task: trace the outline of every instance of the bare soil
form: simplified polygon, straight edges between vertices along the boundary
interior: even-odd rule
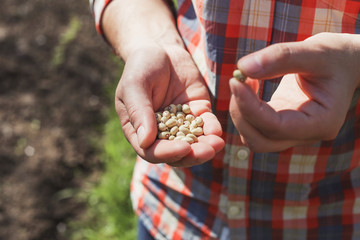
[[[103,109],[111,104],[104,96],[104,86],[118,77],[115,64],[111,59],[112,52],[95,30],[87,0],[64,0],[60,1],[48,0],[1,0],[0,9],[0,239],[12,240],[51,239],[66,239],[68,235],[68,221],[80,218],[84,212],[84,204],[74,197],[76,190],[84,187],[102,168],[98,156],[98,151],[92,142],[101,136],[101,125],[105,120]],[[70,21],[75,18],[82,24],[75,38],[63,47],[64,61],[56,66],[52,64],[55,48],[59,46],[61,37],[68,28]]]

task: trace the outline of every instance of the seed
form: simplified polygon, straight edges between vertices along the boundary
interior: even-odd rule
[[[158,138],[161,139],[168,139],[170,135],[170,132],[164,131],[165,132],[161,132],[158,134]]]
[[[182,105],[182,110],[185,114],[189,114],[191,111],[189,105],[185,104]]]
[[[189,143],[190,143],[190,144],[195,142],[193,138],[185,136],[186,137],[184,137],[180,140],[185,141]]]
[[[169,119],[166,117],[161,117],[160,121],[163,123],[164,123]]]
[[[177,112],[176,115],[177,118],[180,119],[185,119],[185,113],[183,112]]]
[[[165,110],[162,115],[163,117],[170,118],[170,112],[166,110]]]
[[[196,121],[197,126],[201,127],[202,125],[203,127],[203,119],[200,117],[196,117],[194,121],[195,123]]]
[[[176,140],[181,140],[186,136],[177,136],[173,139]]]
[[[166,131],[168,129],[166,125],[165,124],[165,123],[160,122],[158,125],[158,130],[162,131]]]
[[[189,127],[190,129],[198,127],[196,122],[194,121],[192,121]]]
[[[177,137],[180,136],[184,137],[185,135],[186,134],[180,131],[179,130],[176,134]]]
[[[183,125],[189,128],[191,123],[189,121],[185,121],[184,120]]]
[[[188,129],[187,127],[183,125],[179,127],[179,131],[184,133],[185,135],[189,133],[190,133],[189,127]]]
[[[176,105],[177,109],[177,112],[181,112],[182,110],[182,104],[178,104]]]
[[[242,82],[245,82],[247,78],[239,69],[237,69],[233,71],[233,77],[238,80]]]
[[[174,115],[177,111],[177,108],[175,104],[170,104],[168,108],[170,113],[174,113]]]
[[[177,120],[177,125],[179,126],[183,125],[184,120],[180,118],[180,119]]]
[[[187,121],[191,122],[196,118],[191,114],[187,114],[185,118],[186,121],[187,119]]]
[[[162,117],[161,113],[157,112],[156,111],[155,116],[157,123],[160,123],[161,121],[161,117]]]
[[[166,121],[165,125],[170,128],[176,125],[177,125],[177,121],[174,119],[170,119]]]
[[[203,129],[200,127],[198,127],[193,129],[192,128],[191,133],[194,134],[195,136],[199,136],[203,134]]]
[[[186,137],[190,137],[195,141],[193,142],[198,142],[198,139],[195,135],[190,133],[191,134],[187,134]]]
[[[176,135],[179,130],[178,126],[175,126],[170,129],[170,134],[172,135]]]
[[[171,135],[170,137],[169,135],[169,140],[174,140],[175,138],[175,136]]]

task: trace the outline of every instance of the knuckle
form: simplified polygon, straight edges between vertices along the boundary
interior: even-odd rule
[[[290,48],[289,44],[285,43],[274,44],[275,51],[280,57],[284,62],[289,60],[291,58],[292,52],[291,48]]]
[[[131,104],[127,106],[127,111],[129,118],[129,120],[134,127],[137,123],[138,117],[137,118],[139,110],[135,104]]]

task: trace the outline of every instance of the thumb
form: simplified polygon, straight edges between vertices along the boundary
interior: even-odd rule
[[[150,100],[149,95],[146,89],[132,85],[127,87],[125,91],[127,93],[121,94],[122,98],[117,100],[122,101],[126,109],[130,123],[133,127],[136,133],[138,141],[138,145],[142,148],[148,148],[154,141],[156,137],[157,131],[157,126],[152,104]]]
[[[321,54],[324,52],[323,46],[312,40],[308,41],[283,43],[271,45],[263,49],[248,55],[240,59],[237,64],[238,68],[247,76],[258,79],[272,78],[281,76],[290,73],[297,73],[304,74],[315,73],[318,75],[326,74],[328,70],[326,67],[326,58],[325,54]]]
[[[154,109],[152,99],[152,93],[153,91],[151,81],[154,76],[150,74],[146,74],[138,69],[139,61],[129,59],[125,66],[117,91],[116,98],[123,103],[127,113],[127,117],[137,136],[138,144],[142,149],[148,148],[155,141],[157,133],[157,125],[154,113]]]

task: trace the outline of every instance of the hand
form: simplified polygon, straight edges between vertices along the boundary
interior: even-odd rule
[[[135,150],[143,159],[153,163],[167,163],[173,166],[190,166],[200,164],[214,157],[215,153],[221,150],[224,146],[224,142],[220,137],[222,134],[221,126],[216,117],[211,113],[211,109],[208,92],[207,88],[199,72],[187,51],[183,48],[176,46],[172,46],[167,48],[161,47],[155,44],[151,44],[140,48],[127,57],[126,63],[123,74],[116,90],[115,106],[123,128],[124,134]],[[203,117],[204,123],[203,127],[205,136],[199,137],[199,142],[191,144],[183,141],[155,140],[157,135],[157,126],[154,112],[162,109],[172,103],[188,103],[194,115]]]
[[[230,80],[230,87],[233,94],[230,103],[230,112],[235,125],[243,142],[256,152],[272,152],[284,150],[294,146],[310,144],[323,140],[330,140],[336,137],[344,121],[355,90],[359,87],[360,77],[359,63],[360,59],[360,41],[359,36],[348,34],[321,33],[302,42],[284,43],[276,44],[249,55],[239,60],[238,67],[243,73],[251,78],[248,83],[244,84],[233,79]],[[261,101],[249,85],[258,79],[262,80],[285,75],[269,102]]]

